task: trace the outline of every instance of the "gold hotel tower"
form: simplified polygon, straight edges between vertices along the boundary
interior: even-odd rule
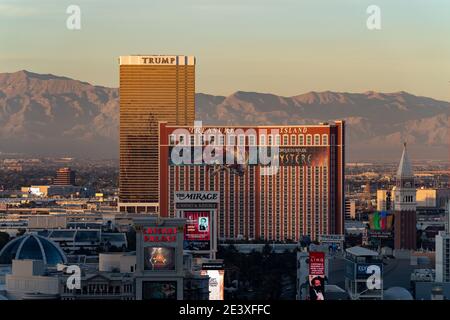
[[[139,212],[159,212],[159,151],[158,122],[167,120],[168,124],[190,126],[194,124],[195,114],[195,57],[191,56],[134,55],[119,57],[120,71],[120,144],[119,211],[132,213]]]

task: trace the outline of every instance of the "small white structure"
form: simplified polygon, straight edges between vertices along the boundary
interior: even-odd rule
[[[136,269],[136,252],[121,252],[117,253],[99,253],[99,272],[112,272],[117,271],[121,273],[134,273]]]
[[[45,265],[43,261],[37,260],[13,260],[12,267],[12,274],[5,275],[6,285],[5,286],[7,297],[13,300],[19,300],[27,298],[29,294],[38,295],[44,295],[47,299],[52,298],[58,298],[59,294],[59,278],[56,276],[45,276]]]

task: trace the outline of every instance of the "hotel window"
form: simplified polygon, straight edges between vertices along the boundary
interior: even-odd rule
[[[264,135],[260,135],[259,139],[260,137],[260,145],[265,145],[266,143],[266,136]]]
[[[175,145],[175,137],[172,133],[169,137],[169,145]]]
[[[254,178],[255,172],[255,166],[254,168],[253,166],[249,168],[250,176],[250,201],[248,205],[250,223],[249,224],[249,236],[252,238],[256,237],[255,236],[255,195],[255,176]]]
[[[281,139],[280,135],[275,135],[275,145],[280,146],[281,144]]]
[[[195,135],[191,135],[190,138],[190,145],[193,146],[195,145]]]
[[[254,146],[256,145],[256,136],[254,135],[250,135],[249,138],[249,145]]]
[[[288,141],[289,137],[288,135],[284,135],[283,138],[283,145],[288,145]]]
[[[308,134],[306,137],[306,145],[312,145],[312,138],[311,134]]]
[[[214,135],[210,135],[212,136],[209,136],[209,144],[214,144],[216,140]]]
[[[215,190],[215,181],[217,178],[216,174],[215,176],[211,176],[209,179],[209,190],[211,191]]]
[[[189,166],[189,185],[190,191],[194,191],[195,189],[195,166]]]
[[[274,136],[270,135],[268,137],[268,145],[272,145],[273,141],[273,137]]]
[[[185,135],[180,135],[179,138],[179,143],[180,145],[184,145],[184,144],[186,140],[185,139]]]
[[[169,166],[169,189],[168,187],[169,194],[168,194],[170,206],[170,216],[173,217],[174,217],[175,212],[174,205],[174,199],[175,175],[175,166]]]
[[[236,140],[236,136],[234,135],[228,135],[228,143],[226,144],[231,145],[235,145]]]
[[[291,234],[290,238],[293,240],[297,241],[297,234],[298,226],[296,216],[296,210],[297,204],[296,199],[297,201],[296,192],[296,183],[292,183],[290,184],[291,206],[290,210],[291,216]],[[295,181],[297,168],[291,168],[291,181]]]
[[[297,136],[293,135],[291,137],[291,145],[296,145],[296,137]]]
[[[266,239],[265,217],[265,201],[266,197],[265,190],[265,177],[261,177],[260,190],[260,234],[262,238],[262,239]]]
[[[267,222],[268,228],[268,239],[271,240],[273,239],[273,218],[272,220],[273,214],[273,203],[272,199],[273,195],[272,191],[273,189],[273,180],[272,175],[271,177],[267,179],[268,189],[268,202],[267,200],[268,208],[268,213],[267,217],[268,223]]]
[[[328,136],[327,134],[323,134],[322,137],[322,145],[328,145]]]
[[[204,172],[205,168],[206,167],[202,166],[198,168],[199,175],[200,190],[205,190],[205,176]]]
[[[319,134],[315,134],[314,137],[314,145],[320,145],[320,136]]]
[[[240,146],[244,146],[245,144],[245,135],[240,135],[238,136],[239,138],[239,144]]]
[[[299,135],[298,136],[298,144],[300,145],[304,145],[304,136],[305,135],[301,134]]]
[[[219,138],[220,146],[224,146],[225,142],[225,136],[221,134],[220,133]]]
[[[179,172],[179,189],[180,191],[184,191],[185,183],[185,173],[184,166],[181,166]]]
[[[225,190],[225,184],[224,186],[225,176],[224,172],[223,170],[220,174],[220,179],[218,185],[219,185],[220,195],[220,218],[219,216],[220,224],[220,236],[222,239],[225,238],[225,196],[224,198]]]

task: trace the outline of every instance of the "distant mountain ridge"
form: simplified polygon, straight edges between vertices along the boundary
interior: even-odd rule
[[[196,118],[207,124],[219,125],[298,124],[308,124],[343,119],[347,121],[347,145],[348,159],[352,161],[367,160],[389,160],[398,159],[403,141],[407,140],[413,157],[444,159],[448,158],[448,125],[450,118],[450,103],[430,98],[417,96],[406,92],[382,93],[370,91],[362,93],[322,92],[312,92],[290,97],[264,93],[238,91],[226,97],[199,93],[196,96]],[[13,73],[0,73],[0,152],[15,152],[46,155],[67,155],[81,157],[109,158],[118,156],[118,142],[119,98],[118,89],[98,86],[61,76],[38,74],[23,70]]]

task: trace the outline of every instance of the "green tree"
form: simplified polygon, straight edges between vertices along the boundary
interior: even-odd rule
[[[132,227],[130,227],[126,234],[126,237],[128,246],[128,250],[133,251],[137,250],[136,249],[136,232],[134,228]]]
[[[4,232],[0,232],[0,250],[9,242],[10,238],[9,234]]]

